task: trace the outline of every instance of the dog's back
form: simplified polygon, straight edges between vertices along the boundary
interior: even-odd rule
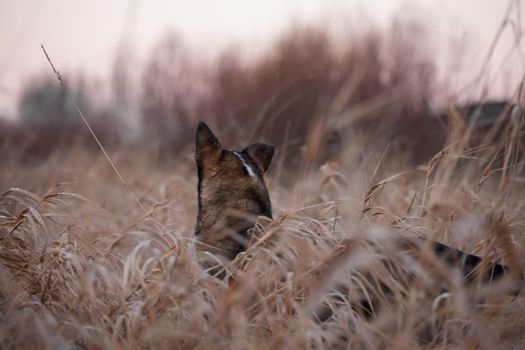
[[[270,144],[254,143],[240,151],[232,151],[224,149],[219,141],[206,124],[201,122],[197,127],[196,138],[196,160],[198,171],[198,214],[195,234],[199,243],[198,248],[232,260],[241,252],[247,249],[251,239],[250,232],[258,216],[272,218],[271,202],[263,177],[271,162],[275,148]],[[505,266],[488,262],[475,255],[469,254],[438,242],[413,239],[403,239],[400,249],[404,249],[416,256],[421,246],[430,247],[434,255],[449,266],[460,268],[467,283],[477,280],[489,282],[504,276],[509,269]]]

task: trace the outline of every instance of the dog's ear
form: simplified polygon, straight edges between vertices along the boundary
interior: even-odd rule
[[[203,122],[199,122],[196,131],[196,149],[195,158],[198,165],[202,165],[211,162],[217,161],[220,157],[222,151],[222,147],[219,141],[207,125],[207,124]]]
[[[272,158],[274,154],[274,146],[270,144],[256,143],[250,145],[243,151],[249,158],[259,169],[263,173],[267,171],[271,163]]]

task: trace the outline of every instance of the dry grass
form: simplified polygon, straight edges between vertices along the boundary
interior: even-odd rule
[[[396,237],[423,235],[524,271],[523,250],[525,223],[525,190],[523,174],[523,120],[521,115],[501,130],[497,139],[486,138],[481,146],[473,147],[469,142],[471,130],[463,125],[456,126],[445,148],[426,167],[397,171],[396,154],[358,160],[350,146],[340,162],[307,171],[292,187],[282,185],[271,175],[288,171],[274,168],[267,179],[274,208],[274,221],[260,221],[254,229],[258,240],[232,264],[225,267],[232,277],[221,281],[202,270],[193,247],[193,233],[196,211],[196,179],[191,150],[175,164],[154,165],[150,153],[121,151],[112,157],[147,212],[143,211],[103,158],[76,148],[38,165],[27,166],[15,160],[4,160],[0,184],[5,191],[0,196],[0,348],[70,348],[103,349],[164,348],[287,349],[320,348],[423,348],[502,349],[525,347],[521,332],[525,326],[525,298],[508,294],[509,284],[465,286],[458,271],[441,263],[424,249],[414,254],[401,253]],[[364,298],[381,300],[381,306],[370,319],[362,315],[356,302]],[[313,315],[322,303],[334,309],[333,317],[320,324]]]

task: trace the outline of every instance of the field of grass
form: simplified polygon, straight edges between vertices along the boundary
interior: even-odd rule
[[[406,165],[398,151],[386,149],[384,154],[361,154],[358,142],[347,142],[339,160],[299,171],[288,167],[279,148],[267,177],[274,213],[274,221],[260,219],[254,230],[256,239],[248,251],[226,267],[229,278],[222,280],[208,274],[199,266],[192,233],[196,219],[196,171],[191,147],[165,163],[149,151],[122,149],[110,154],[126,184],[121,182],[103,154],[76,148],[56,153],[43,162],[30,164],[4,150],[0,174],[0,348],[51,349],[308,349],[334,348],[367,349],[459,348],[464,349],[524,349],[525,296],[508,294],[509,282],[466,286],[457,270],[439,262],[423,247],[420,253],[408,255],[396,249],[395,237],[423,235],[507,265],[514,271],[524,271],[525,187],[523,148],[523,114],[519,114],[477,143],[471,142],[471,130],[456,118],[445,147],[427,165]],[[370,317],[363,316],[356,307],[355,298],[377,294],[384,304]],[[315,321],[314,313],[323,304],[333,308],[333,316],[323,323]],[[381,286],[388,286],[393,295],[383,295]],[[346,285],[345,293],[335,286]]]

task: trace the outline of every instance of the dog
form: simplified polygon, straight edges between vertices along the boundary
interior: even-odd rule
[[[252,239],[250,232],[258,216],[272,219],[272,207],[264,177],[271,163],[275,150],[272,144],[254,143],[239,151],[225,150],[218,139],[204,122],[199,122],[196,132],[196,148],[195,157],[198,175],[198,211],[195,235],[199,251],[206,251],[230,261],[234,260],[238,254],[246,250]],[[430,245],[433,255],[449,266],[458,267],[462,273],[466,284],[471,284],[476,281],[491,282],[507,274],[509,267],[486,261],[478,256],[470,254],[441,243],[424,239],[399,238],[401,242],[399,247],[414,255],[422,251],[422,245]],[[317,312],[317,320],[323,322],[332,315],[332,311],[325,308]],[[352,245],[352,240],[348,239],[342,245]],[[370,313],[365,304],[365,313]],[[522,283],[517,286],[520,291]]]

